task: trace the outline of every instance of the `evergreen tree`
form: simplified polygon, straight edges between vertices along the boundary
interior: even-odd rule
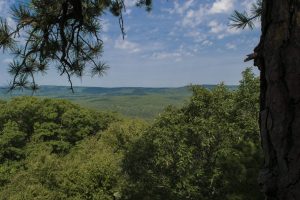
[[[17,27],[10,27],[5,19],[0,19],[0,48],[17,56],[9,66],[9,71],[13,78],[10,87],[11,90],[17,88],[30,88],[33,90],[39,89],[35,79],[36,73],[45,73],[50,67],[55,66],[60,75],[66,75],[70,84],[72,90],[73,90],[71,77],[76,76],[81,77],[88,68],[92,76],[97,75],[102,76],[108,66],[99,59],[103,50],[103,42],[101,39],[101,17],[105,11],[109,10],[114,16],[118,17],[121,30],[124,37],[123,17],[122,12],[126,8],[123,0],[32,0],[27,3],[20,2],[14,6],[11,11]],[[145,6],[147,10],[151,10],[151,0],[141,0],[137,2],[137,6]]]
[[[254,53],[249,55],[246,61],[254,59],[254,65],[260,69],[260,129],[262,141],[262,145],[265,159],[264,166],[260,173],[259,180],[267,200],[285,200],[300,199],[300,164],[299,160],[300,148],[299,144],[300,142],[299,134],[300,128],[300,69],[300,45],[300,31],[300,10],[299,1],[264,0],[256,7],[259,12],[254,12],[253,17],[237,12],[233,16],[234,26],[243,28],[247,25],[252,27],[252,19],[261,16],[261,38],[259,43],[254,50]]]

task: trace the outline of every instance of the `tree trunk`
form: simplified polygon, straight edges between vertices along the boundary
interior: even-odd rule
[[[262,143],[265,159],[264,167],[261,171],[259,181],[266,196],[266,200],[300,200],[300,0],[263,0],[262,27],[262,34],[260,43],[255,50],[258,56],[255,60],[255,64],[261,71],[261,101],[260,126]]]

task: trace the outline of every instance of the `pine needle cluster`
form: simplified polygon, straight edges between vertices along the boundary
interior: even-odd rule
[[[37,74],[45,74],[49,68],[55,67],[61,76],[67,76],[70,86],[73,92],[72,77],[81,77],[87,73],[92,76],[98,75],[102,76],[109,67],[100,59],[103,52],[103,40],[101,40],[102,23],[101,18],[105,12],[109,12],[119,18],[119,22],[122,34],[125,36],[122,12],[124,12],[125,8],[124,0],[32,0],[26,3],[19,3],[11,8],[12,17],[16,25],[15,27],[10,27],[6,19],[0,18],[0,49],[14,55],[14,60],[9,66],[9,73],[13,76],[10,86],[10,90],[23,88],[35,90],[38,88],[35,78]],[[151,8],[151,0],[141,0],[137,2],[137,6],[144,7],[149,11]]]
[[[259,20],[261,16],[262,12],[262,7],[263,5],[262,0],[258,0],[254,3],[253,3],[251,8],[249,12],[240,12],[236,10],[234,12],[231,16],[230,19],[231,23],[230,26],[231,26],[238,29],[244,29],[247,27],[249,27],[251,29],[253,29],[255,25],[254,22],[255,20]]]

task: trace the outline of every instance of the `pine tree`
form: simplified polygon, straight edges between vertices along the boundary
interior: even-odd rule
[[[105,71],[108,67],[100,58],[103,50],[103,42],[101,39],[101,17],[107,10],[115,16],[119,18],[119,23],[123,37],[125,34],[123,24],[123,17],[122,13],[126,8],[123,0],[32,0],[27,3],[18,2],[11,10],[16,27],[10,27],[5,19],[0,19],[0,48],[15,55],[15,59],[9,66],[9,71],[13,78],[10,86],[10,90],[18,88],[29,88],[33,90],[39,89],[35,79],[36,74],[40,73],[44,73],[51,67],[55,67],[61,75],[67,75],[72,91],[72,77],[76,76],[81,77],[88,69],[92,76],[97,75],[102,76]],[[137,6],[145,7],[147,11],[151,9],[151,0],[138,0]]]
[[[241,13],[236,11],[232,17],[233,26],[240,28],[249,27],[253,27],[252,20],[261,16],[261,35],[260,42],[254,50],[254,53],[249,55],[246,61],[254,59],[254,65],[260,69],[260,129],[263,149],[265,159],[264,166],[259,175],[259,181],[265,194],[267,200],[293,200],[300,199],[300,125],[300,40],[300,2],[297,0],[286,1],[278,0],[264,0],[258,3],[257,12],[250,16],[245,13]]]

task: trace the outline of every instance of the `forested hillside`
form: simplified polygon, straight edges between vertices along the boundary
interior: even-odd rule
[[[73,87],[75,93],[72,93],[69,87],[59,86],[42,86],[34,93],[30,90],[18,90],[8,93],[7,88],[0,88],[0,98],[8,100],[14,97],[27,95],[28,96],[34,96],[48,98],[65,99],[84,107],[104,111],[117,112],[129,117],[140,118],[148,120],[153,120],[166,106],[170,105],[181,106],[191,97],[192,93],[190,87],[168,88],[154,88],[132,87],[109,88],[93,87]],[[211,89],[217,86],[216,85],[203,85],[204,88]],[[237,86],[226,86],[230,89],[234,90]]]
[[[15,90],[9,93],[7,91],[8,89],[4,87],[0,89],[0,98],[8,100],[14,97],[23,96],[25,95],[47,98],[65,99],[84,107],[97,110],[113,112],[117,112],[129,117],[142,118],[148,120],[153,120],[166,106],[171,105],[182,106],[185,101],[191,96],[191,92],[188,87],[172,88],[148,88],[130,87],[112,88],[90,87],[74,87],[74,94],[68,87],[60,86],[41,86],[39,90],[34,93],[30,90]],[[207,88],[212,88],[216,85],[206,85]]]
[[[7,200],[39,199],[60,200],[113,200],[117,199],[128,200],[221,200],[262,200],[256,178],[261,164],[260,142],[257,123],[259,106],[258,102],[259,90],[259,81],[248,68],[243,74],[239,87],[233,91],[222,84],[210,90],[199,86],[192,87],[192,97],[181,107],[170,106],[151,123],[136,119],[129,119],[112,113],[89,110],[64,100],[39,98],[35,97],[19,97],[0,102],[0,199]]]

